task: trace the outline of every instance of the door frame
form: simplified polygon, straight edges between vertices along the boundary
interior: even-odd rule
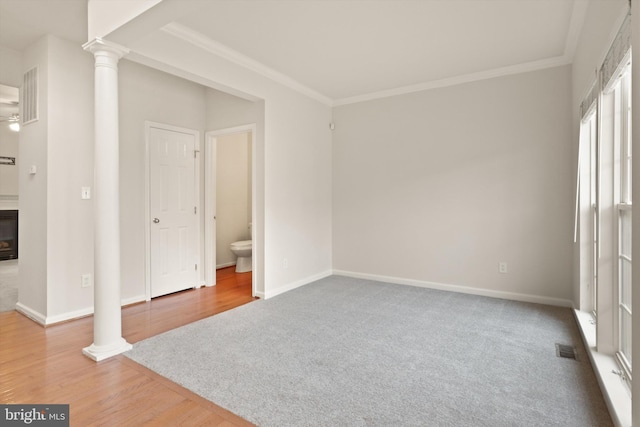
[[[256,123],[243,125],[206,132],[204,152],[205,157],[204,166],[205,171],[204,194],[205,211],[204,238],[204,279],[208,286],[214,286],[216,282],[216,261],[209,255],[215,255],[216,249],[215,231],[216,201],[216,183],[215,174],[217,137],[242,133],[251,133],[252,162],[251,166],[252,174],[252,210],[251,214],[253,247],[252,252],[252,296],[256,297],[256,273],[257,265],[256,258],[258,243],[258,225],[256,220],[257,216],[256,171]]]
[[[194,179],[195,204],[196,208],[195,229],[195,258],[200,266],[202,265],[202,235],[200,226],[201,222],[200,191],[200,159],[198,155],[200,152],[200,132],[196,130],[150,121],[145,121],[145,168],[144,172],[145,178],[145,228],[145,297],[146,301],[151,301],[151,219],[150,204],[151,200],[150,189],[150,153],[149,149],[150,139],[150,129],[153,128],[193,135],[195,140]],[[198,268],[198,287],[204,286],[202,268]]]

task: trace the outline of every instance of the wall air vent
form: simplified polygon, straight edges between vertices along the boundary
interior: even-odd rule
[[[38,120],[38,68],[34,67],[25,73],[23,78],[22,97],[22,112],[21,116],[23,126]]]

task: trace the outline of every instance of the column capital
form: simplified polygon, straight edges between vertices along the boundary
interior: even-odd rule
[[[119,59],[121,58],[131,51],[127,48],[118,44],[108,41],[98,37],[82,45],[83,49],[94,54],[94,55],[100,52],[108,52],[114,55]]]

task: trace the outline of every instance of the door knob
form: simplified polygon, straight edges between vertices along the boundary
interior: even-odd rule
[[[161,221],[157,218],[154,218],[153,221],[154,223],[158,223]]]

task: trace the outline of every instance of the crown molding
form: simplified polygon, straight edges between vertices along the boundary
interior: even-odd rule
[[[294,79],[263,64],[230,48],[182,25],[175,23],[171,23],[162,28],[162,31],[227,60],[238,65],[251,70],[267,78],[329,106],[333,105],[332,99],[302,84]]]
[[[563,56],[536,61],[468,74],[406,86],[335,100],[333,105],[338,106],[350,104],[417,92],[441,88],[500,77],[523,73],[561,66],[570,64],[571,60]]]

